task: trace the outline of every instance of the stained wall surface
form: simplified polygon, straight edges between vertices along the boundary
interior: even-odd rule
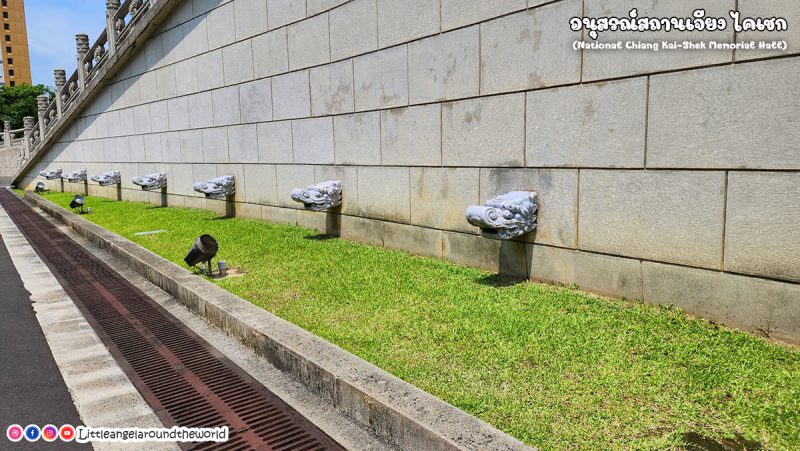
[[[351,239],[541,280],[559,282],[606,294],[680,306],[701,315],[783,336],[800,333],[800,1],[737,1],[742,16],[784,16],[791,26],[785,34],[725,31],[709,33],[602,33],[598,41],[787,40],[790,50],[624,51],[573,50],[585,32],[570,30],[569,19],[576,16],[626,15],[635,6],[641,16],[690,16],[696,1],[571,0],[184,0],[169,19],[24,178],[30,186],[39,170],[58,166],[67,171],[85,167],[90,174],[114,170],[123,171],[122,199],[162,202],[161,194],[142,192],[129,182],[133,175],[167,171],[169,205],[227,211],[224,203],[206,200],[192,190],[192,183],[222,175],[236,176],[236,215],[317,228]],[[516,242],[483,240],[464,218],[464,210],[510,190],[533,190],[539,194],[539,225],[536,232]],[[339,213],[311,213],[289,199],[290,189],[330,179],[342,180],[345,200]],[[703,1],[707,16],[728,18],[736,0]],[[117,191],[88,184],[89,193],[117,197]],[[85,186],[65,184],[67,190],[82,191]]]

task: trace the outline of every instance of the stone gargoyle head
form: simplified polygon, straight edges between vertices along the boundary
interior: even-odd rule
[[[155,190],[165,188],[167,185],[167,178],[165,172],[160,172],[139,177],[139,176],[132,178],[132,183],[142,187],[143,190]]]
[[[340,206],[342,202],[342,189],[340,181],[327,181],[304,188],[293,189],[291,192],[291,198],[297,202],[302,203],[306,209],[314,211],[321,211]]]
[[[196,182],[193,186],[195,191],[205,194],[206,198],[215,199],[224,199],[235,194],[235,183],[234,176],[230,175],[215,178],[205,182]]]
[[[480,228],[482,236],[489,239],[506,240],[518,237],[534,230],[536,226],[537,214],[536,193],[528,191],[513,191],[497,197],[486,202],[484,206],[469,206],[466,212],[467,221],[471,224]]]
[[[80,169],[70,172],[66,173],[61,176],[71,183],[77,183],[81,182],[86,181],[87,173],[85,169]]]
[[[120,183],[121,178],[120,171],[113,171],[95,175],[91,175],[90,179],[98,183],[102,186],[107,186],[116,185]]]
[[[55,168],[57,169],[44,170],[39,173],[40,175],[41,176],[48,180],[53,180],[60,179],[62,175],[62,169],[60,168]]]

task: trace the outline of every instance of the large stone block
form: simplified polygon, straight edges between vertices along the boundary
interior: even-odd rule
[[[377,32],[377,0],[355,0],[329,12],[330,24],[331,59],[335,61],[378,49]]]
[[[294,162],[304,164],[333,164],[334,160],[333,129],[333,122],[331,117],[326,117],[292,121],[292,130],[294,150]]]
[[[184,37],[184,48],[185,56],[188,58],[202,54],[209,50],[207,29],[205,17],[196,17],[182,25]]]
[[[276,166],[273,165],[249,164],[244,166],[245,176],[244,187],[236,187],[245,191],[245,202],[265,205],[277,205],[278,199]]]
[[[535,91],[527,93],[527,165],[539,167],[643,167],[645,147],[645,116],[647,97],[647,80],[642,78],[623,81],[582,85]]]
[[[381,236],[383,244],[386,248],[401,250],[415,255],[441,258],[443,245],[443,231],[403,224],[384,222],[381,227]]]
[[[724,226],[724,172],[583,170],[580,176],[580,218],[579,249],[701,267],[720,269],[722,253],[722,237]]]
[[[222,51],[223,50],[219,49],[214,51],[202,54],[197,57],[198,75],[198,90],[203,91],[218,88],[224,86],[224,73]]]
[[[444,31],[481,22],[498,16],[524,9],[527,7],[526,0],[442,0],[441,11],[442,31]]]
[[[562,247],[576,247],[578,203],[578,170],[534,169],[496,169],[482,168],[480,177],[480,204],[510,191],[535,191],[537,195],[537,229],[523,238],[526,241]]]
[[[272,120],[272,103],[271,84],[269,79],[263,79],[252,82],[239,85],[239,100],[241,111],[241,122],[262,122]]]
[[[143,136],[145,147],[145,161],[151,163],[156,163],[163,162],[160,135],[156,134],[147,134]],[[89,141],[92,146],[92,155],[90,155],[91,159],[98,160],[102,149],[98,149],[94,144],[98,141]]]
[[[229,162],[228,146],[227,127],[220,127],[218,128],[208,128],[202,130],[203,148],[204,157],[203,162],[208,163],[225,163]]]
[[[356,165],[381,165],[381,141],[380,132],[381,128],[379,111],[346,115],[334,116],[335,164]]]
[[[146,72],[137,77],[137,84],[139,87],[139,100],[135,105],[152,102],[158,99],[158,86],[156,76],[157,71],[152,71],[150,72]]]
[[[467,223],[465,219],[465,212],[468,206],[478,204],[479,198],[479,168],[411,168],[411,200],[410,207],[412,224],[438,229],[475,233],[476,229]]]
[[[157,96],[159,100],[169,99],[175,97],[177,94],[176,80],[175,65],[169,65],[155,70],[155,74],[157,87]]]
[[[800,173],[738,172],[729,173],[725,238],[725,270],[800,282],[800,208]]]
[[[235,22],[236,40],[243,40],[258,34],[262,33],[267,30],[267,1],[263,0],[234,0]]]
[[[296,225],[296,214],[297,210],[293,209],[268,206],[262,206],[262,219],[269,222],[281,224]]]
[[[271,76],[289,71],[288,70],[288,45],[286,33],[286,28],[281,28],[265,34],[254,37],[252,41],[254,64],[254,76],[258,78]]]
[[[162,157],[165,162],[181,163],[181,147],[180,132],[168,132],[161,134],[161,145],[163,157]],[[103,169],[97,172],[105,172]]]
[[[732,60],[732,51],[728,50],[636,50],[583,50],[583,81],[604,79],[729,62]],[[634,8],[638,8],[638,17],[678,17],[682,18],[691,17],[694,10],[699,8],[698,3],[692,0],[676,0],[665,2],[653,2],[645,3],[634,0],[608,0],[604,1],[587,2],[583,15],[587,17],[620,17],[629,18],[629,12]],[[692,32],[669,31],[641,33],[637,31],[625,32],[602,31],[594,42],[587,34],[584,38],[586,42],[611,43],[630,41],[634,42],[657,43],[661,46],[663,42],[705,42],[710,41],[733,42],[733,26],[729,23],[727,29],[713,32],[706,31]],[[730,20],[729,11],[735,9],[735,0],[709,0],[701,3],[707,17],[721,17]],[[572,39],[561,41],[565,48],[571,48]],[[580,35],[574,40],[581,40]]]
[[[407,45],[389,49],[359,57],[354,60],[355,104],[357,111],[387,108],[408,105]]]
[[[167,100],[169,126],[171,130],[184,130],[190,128],[190,117],[188,101],[189,97],[184,96],[173,99]]]
[[[647,167],[699,168],[800,169],[800,154],[797,144],[800,140],[800,119],[796,113],[800,108],[800,84],[797,76],[800,71],[800,57],[653,76],[650,83],[650,95]]]
[[[236,40],[235,31],[235,15],[233,2],[229,2],[214,9],[210,12],[206,18],[206,22],[208,35],[208,43],[210,49],[216,49],[232,43]]]
[[[313,116],[319,116],[354,112],[353,60],[346,60],[341,62],[317,67],[310,69],[311,112]]]
[[[328,18],[326,13],[289,25],[287,29],[288,41],[289,69],[292,70],[313,66],[330,62],[329,27]]]
[[[759,329],[779,338],[792,334],[795,340],[800,336],[800,286],[796,285],[712,271],[674,266],[649,262],[642,262],[644,294],[645,301],[672,305],[682,308],[691,313],[716,320],[734,326],[741,325],[748,329]]]
[[[569,30],[569,18],[581,15],[582,7],[580,0],[565,0],[550,5],[490,21],[481,25],[481,94],[487,94],[538,88],[562,84],[574,83],[580,81],[581,53],[573,50],[571,43],[580,39],[581,33]]]
[[[525,93],[509,95],[479,98],[443,104],[443,164],[447,166],[524,166],[525,114]]]
[[[195,181],[193,175],[193,169],[191,164],[172,164],[168,173],[168,188],[170,192],[181,195],[188,196],[193,195],[193,185]],[[124,180],[126,177],[122,177]]]
[[[212,104],[212,97],[211,92],[201,92],[187,97],[189,118],[189,123],[192,128],[201,128],[213,126],[214,118]]]
[[[283,121],[281,122],[275,122],[261,123],[257,124],[259,156],[259,162],[264,163],[293,163],[293,149],[291,123],[290,121]]]
[[[195,163],[204,161],[203,160],[202,130],[187,130],[179,132],[181,161],[185,163]]]
[[[527,266],[528,262],[526,244],[522,242],[490,240],[474,235],[444,231],[443,236],[443,258],[459,264],[475,267],[506,275],[522,278],[528,278],[528,271]]]
[[[215,126],[221,126],[237,124],[241,122],[238,86],[232,86],[224,88],[218,89],[211,91],[212,99],[213,121]]]
[[[317,14],[331,9],[337,6],[348,2],[350,0],[306,0],[307,15],[312,16]]]
[[[479,95],[480,89],[480,35],[478,26],[475,26],[410,43],[408,48],[409,58],[409,100],[411,104],[454,99]]]
[[[241,125],[228,127],[229,155],[231,163],[258,163],[259,157],[257,138],[257,128],[255,124]]]
[[[245,40],[223,48],[224,74],[225,85],[232,85],[249,81],[254,79],[254,71],[253,52],[251,40]]]
[[[736,50],[735,57],[737,61],[774,56],[781,56],[800,53],[800,29],[797,25],[800,21],[800,3],[795,0],[775,0],[771,1],[753,0],[741,0],[736,4],[742,21],[747,17],[781,17],[787,20],[789,27],[785,32],[752,31],[737,33],[737,42],[756,42],[756,48],[760,41],[770,42],[779,41],[785,41],[788,47],[786,50],[770,49]]]
[[[149,104],[149,108],[151,124],[151,130],[154,132],[163,132],[169,130],[169,118],[167,101],[160,101]]]
[[[532,280],[570,285],[575,284],[578,288],[607,295],[632,299],[642,299],[642,273],[640,260],[610,256],[540,245],[529,245],[528,254],[530,261],[530,276]]]
[[[382,164],[387,165],[430,166],[440,166],[442,161],[441,144],[441,108],[440,104],[427,105],[381,111],[381,134]]]
[[[133,107],[134,119],[134,129],[135,133],[140,134],[149,133],[151,130],[151,119],[149,105],[147,104],[144,104]],[[92,136],[87,136],[87,139],[92,139]]]
[[[303,70],[275,77],[272,80],[273,118],[277,120],[306,117],[310,116],[310,105],[309,74],[308,70]]]
[[[383,246],[383,227],[385,223],[383,221],[375,220],[354,216],[342,215],[340,219],[341,223],[340,237],[345,239],[375,246]]]
[[[291,199],[290,192],[296,188],[306,187],[312,184],[316,183],[314,166],[308,165],[280,165],[277,169],[277,205],[279,206],[297,209],[303,208],[302,205]]]
[[[382,219],[404,223],[408,223],[410,218],[409,168],[371,167],[360,167],[358,171],[358,196],[360,211],[360,216],[377,219]]]
[[[184,45],[184,40],[183,29],[180,27],[176,27],[165,31],[162,35],[164,56],[160,63],[166,65],[170,65],[185,58]]]
[[[268,10],[269,28],[272,29],[303,19],[306,15],[306,2],[303,0],[267,0]]]
[[[198,81],[197,58],[190,58],[175,64],[176,94],[178,96],[183,96],[196,93],[199,89]]]
[[[400,2],[393,0],[378,0],[378,40],[380,48],[388,47],[396,44],[403,43],[426,36],[438,33],[440,29],[440,0],[408,0]]]

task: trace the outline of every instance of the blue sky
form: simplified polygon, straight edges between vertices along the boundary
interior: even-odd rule
[[[88,33],[92,43],[105,26],[105,0],[26,0],[25,5],[33,84],[53,85],[53,69],[60,68],[65,69],[68,76],[76,69],[75,33]]]

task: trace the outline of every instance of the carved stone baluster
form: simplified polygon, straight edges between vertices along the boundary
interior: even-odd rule
[[[31,153],[31,141],[33,128],[35,123],[35,119],[30,116],[26,116],[23,118],[24,136],[24,149],[25,153],[23,161],[27,161]]]
[[[106,31],[107,35],[109,56],[113,56],[116,51],[116,44],[117,32],[115,29],[115,21],[114,19],[120,7],[120,0],[106,0],[106,5],[107,9],[106,14]]]
[[[56,92],[56,111],[59,118],[63,115],[63,103],[62,99],[61,94],[66,84],[66,74],[65,70],[61,69],[55,69],[54,73]]]
[[[45,125],[44,121],[45,117],[45,113],[48,106],[49,100],[46,95],[41,95],[37,97],[38,122],[40,135],[44,140],[45,132]]]
[[[11,147],[11,125],[10,121],[4,121],[4,126],[3,137],[4,141],[3,143],[3,147]]]
[[[89,38],[87,34],[76,34],[77,62],[77,66],[79,79],[80,89],[85,89],[85,84],[88,74],[87,68],[85,67],[84,62],[85,58],[89,51],[90,46],[89,43]]]

